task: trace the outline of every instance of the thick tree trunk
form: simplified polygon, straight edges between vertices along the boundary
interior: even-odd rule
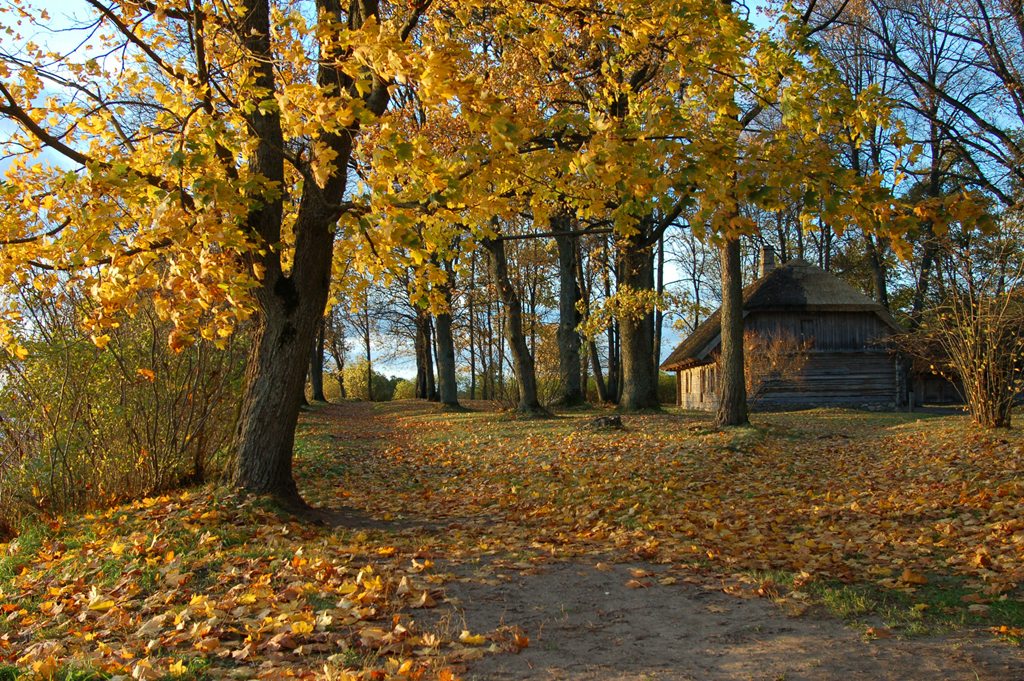
[[[721,350],[718,369],[718,389],[719,401],[716,419],[717,426],[731,426],[747,424],[748,414],[745,385],[743,346],[742,276],[739,238],[733,238],[723,242],[720,248],[722,300],[720,311],[721,329]]]
[[[309,370],[309,375],[313,401],[327,402],[324,392],[324,376],[325,338],[325,324],[322,316],[317,324]]]
[[[293,228],[295,243],[291,274],[284,274],[278,248],[267,248],[251,257],[262,267],[263,277],[253,294],[257,304],[254,339],[248,361],[232,447],[233,457],[229,467],[231,484],[250,492],[275,495],[295,505],[303,505],[292,475],[294,437],[316,325],[324,313],[329,289],[335,224],[340,215],[333,201],[344,194],[347,166],[356,129],[322,135],[323,144],[333,150],[338,170],[329,176],[323,187],[303,190]],[[279,112],[254,106],[246,121],[256,139],[250,170],[252,174],[280,187],[284,185],[284,143]],[[247,0],[240,15],[239,35],[251,55],[270,55],[270,10],[267,0]],[[266,244],[275,247],[280,241],[284,210],[281,197],[253,196],[252,208],[244,227]],[[255,60],[251,72],[255,87],[270,94],[277,90],[272,59]],[[323,87],[352,81],[327,64],[321,66],[317,84]],[[353,16],[357,28],[365,17]]]
[[[577,329],[580,322],[580,313],[577,306],[581,297],[576,275],[578,256],[575,236],[563,234],[555,237],[558,250],[559,294],[559,325],[557,331],[557,341],[559,358],[560,393],[554,403],[564,406],[576,406],[585,402],[582,384],[580,355],[581,339]],[[570,232],[570,222],[566,217],[553,221],[553,232]]]
[[[451,293],[450,286],[445,286],[444,291],[446,310],[435,316],[435,326],[437,346],[438,386],[439,401],[445,406],[454,407],[459,407],[454,339],[452,334]]]
[[[653,309],[639,312],[628,312],[618,317],[621,352],[622,378],[622,392],[619,404],[620,410],[629,411],[658,408],[657,379],[653,357],[654,315]],[[619,288],[620,295],[625,292],[629,295],[646,295],[654,290],[654,280],[653,252],[650,246],[637,245],[635,238],[618,241],[618,257],[621,266]]]
[[[492,277],[497,287],[505,312],[505,330],[513,360],[513,369],[517,381],[519,393],[518,411],[531,414],[541,414],[546,412],[539,403],[533,357],[530,355],[523,327],[521,303],[509,278],[507,261],[503,240],[483,240],[483,245],[489,251]]]
[[[292,475],[292,454],[295,430],[302,398],[308,353],[313,337],[315,318],[307,305],[292,306],[284,301],[266,300],[263,305],[246,371],[243,393],[235,436],[235,458],[231,477],[234,485],[252,492],[271,494],[290,500],[296,500],[300,497]]]

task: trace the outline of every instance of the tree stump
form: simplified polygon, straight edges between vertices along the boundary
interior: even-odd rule
[[[600,430],[607,429],[611,429],[620,430],[624,429],[621,417],[622,416],[615,415],[611,416],[602,416],[592,419],[589,424],[591,428]]]

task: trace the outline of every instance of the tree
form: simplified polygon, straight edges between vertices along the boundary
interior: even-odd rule
[[[510,279],[504,240],[498,237],[484,240],[483,245],[490,255],[490,263],[491,275],[497,287],[506,315],[506,333],[513,360],[513,364],[519,395],[517,410],[525,414],[542,415],[548,413],[540,404],[538,397],[534,358],[528,347],[523,329],[521,300]]]
[[[939,260],[945,283],[945,296],[938,305],[926,311],[919,325],[902,339],[902,347],[924,365],[962,387],[964,397],[974,422],[986,428],[1011,427],[1014,404],[1024,387],[1024,296],[1021,287],[1024,264],[1021,251],[1019,216],[1013,212],[1002,216],[1002,233],[994,234],[977,230],[969,219],[956,230],[941,234],[940,251],[947,256]]]
[[[343,400],[347,398],[344,376],[348,347],[345,335],[346,331],[344,320],[344,303],[336,303],[330,307],[324,318],[324,326],[325,344],[334,366],[334,372],[339,388],[339,397]]]
[[[349,397],[356,400],[381,402],[392,400],[396,386],[403,380],[395,377],[389,378],[372,369],[364,359],[350,364],[345,369],[346,377],[345,381]]]
[[[315,328],[327,301],[335,226],[352,208],[345,200],[350,157],[363,127],[374,125],[387,109],[398,56],[406,79],[447,67],[443,52],[426,49],[431,38],[408,42],[429,2],[407,7],[357,1],[345,9],[338,0],[319,0],[280,10],[268,0],[242,0],[235,4],[91,2],[101,26],[94,54],[56,54],[21,37],[18,26],[25,18],[17,7],[3,9],[3,25],[19,52],[0,56],[0,114],[8,124],[4,146],[20,154],[8,170],[1,202],[4,282],[15,287],[40,272],[57,271],[88,290],[99,305],[91,323],[97,345],[107,344],[118,311],[131,307],[130,290],[150,289],[159,315],[174,322],[173,347],[187,345],[195,333],[215,339],[229,335],[240,320],[251,317],[254,334],[234,440],[230,479],[239,488],[301,504],[291,470],[294,434]],[[114,65],[94,56],[116,52],[127,57]],[[61,165],[36,162],[44,153],[62,156]],[[428,78],[449,94],[457,83]],[[39,206],[29,216],[14,207],[25,202]]]
[[[456,352],[452,328],[453,324],[453,299],[452,288],[455,275],[454,264],[449,261],[445,270],[445,280],[439,287],[441,292],[443,308],[435,315],[435,334],[437,342],[438,386],[438,397],[441,404],[450,408],[459,408],[457,375],[456,370]]]
[[[327,402],[324,392],[324,366],[326,351],[326,339],[325,320],[322,316],[317,326],[310,361],[309,376],[313,401]]]
[[[557,336],[559,355],[559,394],[555,402],[562,406],[576,406],[585,402],[580,355],[581,339],[578,329],[581,322],[581,316],[578,307],[582,297],[577,277],[579,256],[578,236],[573,232],[571,219],[564,215],[552,223],[558,254],[559,297],[559,318]]]

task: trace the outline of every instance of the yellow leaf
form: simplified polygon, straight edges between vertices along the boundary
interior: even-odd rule
[[[95,586],[91,588],[87,609],[93,611],[104,612],[114,607],[115,601],[101,594]]]
[[[52,654],[45,659],[32,664],[32,669],[36,678],[48,681],[55,678],[60,666],[55,657]]]
[[[173,662],[168,668],[168,671],[170,675],[174,677],[178,677],[182,676],[186,674],[188,670],[186,665],[180,660]]]
[[[469,630],[463,630],[459,637],[459,641],[467,645],[477,646],[482,645],[486,642],[486,637],[479,634],[475,635],[471,634]]]
[[[314,626],[312,622],[304,621],[296,621],[291,624],[291,631],[295,634],[303,635],[304,634],[309,634],[313,632]]]
[[[124,543],[116,540],[110,544],[110,551],[113,555],[118,557],[122,556],[125,550],[126,546]]]

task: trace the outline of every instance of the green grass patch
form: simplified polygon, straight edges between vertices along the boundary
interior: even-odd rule
[[[33,562],[46,537],[46,529],[40,523],[28,522],[20,530],[18,537],[8,544],[8,549],[6,555],[0,555],[0,588],[21,572],[24,568]]]
[[[933,635],[965,627],[1024,627],[1024,602],[1015,598],[1007,597],[988,602],[975,591],[967,587],[963,578],[949,576],[931,576],[929,583],[908,591],[886,588],[878,585],[863,583],[846,584],[835,581],[813,582],[802,588],[820,605],[834,615],[850,622],[862,624],[877,618],[887,627],[909,636]]]

